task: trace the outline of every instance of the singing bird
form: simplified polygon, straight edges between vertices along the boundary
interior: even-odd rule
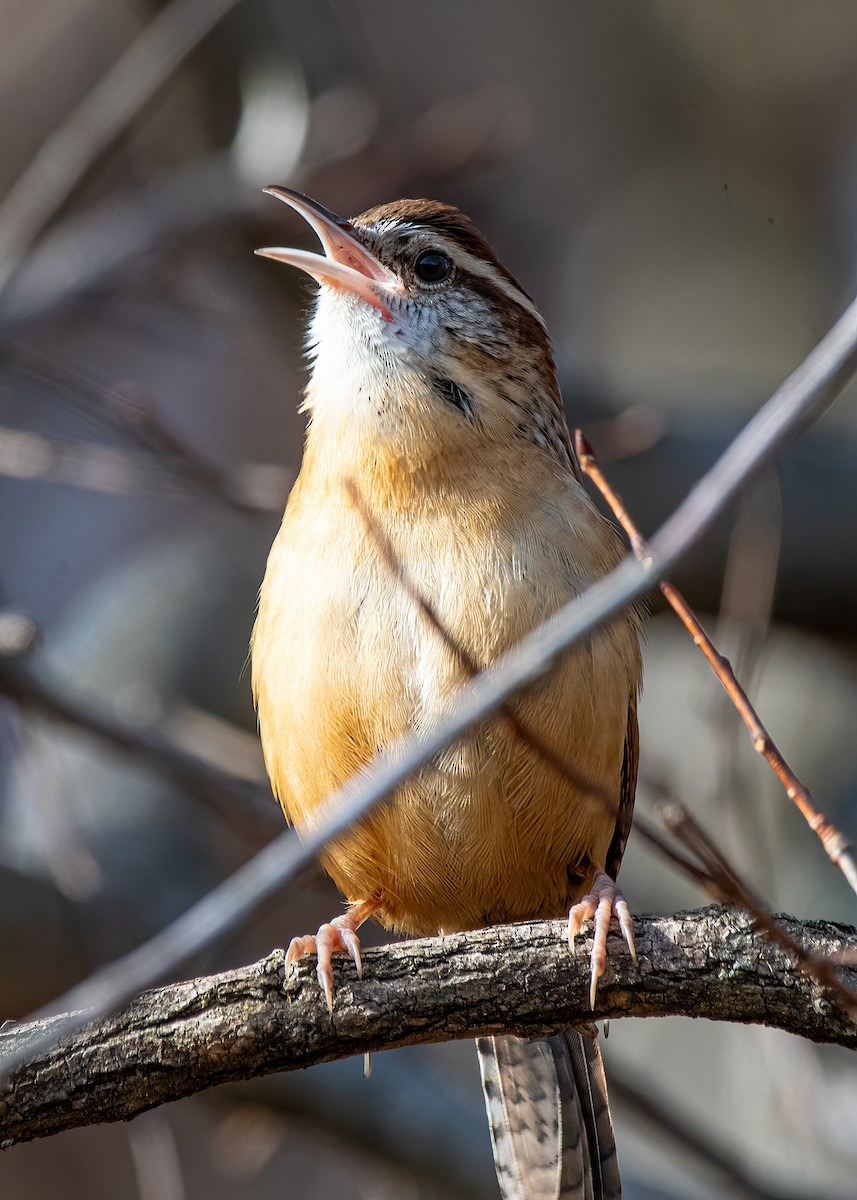
[[[422,198],[383,204],[347,222],[298,192],[273,186],[265,190],[295,209],[317,233],[324,253],[272,247],[256,252],[308,272],[320,285],[309,332],[311,371],[304,405],[309,421],[302,467],[268,560],[252,642],[253,685],[266,764],[275,794],[298,831],[310,829],[325,797],[397,736],[441,721],[471,662],[484,667],[619,562],[623,550],[615,529],[598,512],[583,488],[562,407],[549,338],[540,312],[468,218],[452,206]],[[633,949],[631,914],[614,881],[631,823],[637,768],[636,700],[640,681],[639,614],[630,609],[599,629],[513,702],[516,720],[575,770],[576,784],[507,721],[484,720],[399,788],[390,801],[325,851],[322,863],[348,901],[347,911],[289,946],[286,971],[305,953],[316,953],[318,979],[333,1006],[332,953],[342,951],[361,965],[357,928],[369,917],[407,935],[429,935],[569,914],[569,941],[593,920],[592,985],[604,970],[608,927],[614,914]],[[477,1042],[500,1189],[505,1200],[603,1200],[622,1196],[603,1072],[594,1029],[535,1039],[492,1037]],[[435,621],[414,600],[414,589],[427,601]],[[593,801],[594,791],[613,797],[613,806]],[[383,534],[386,556],[364,517]]]

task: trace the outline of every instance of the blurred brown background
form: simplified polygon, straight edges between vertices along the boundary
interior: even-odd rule
[[[410,5],[384,0],[39,0],[2,0],[0,215],[0,630],[0,1019],[18,1017],[164,925],[281,827],[260,766],[244,660],[266,554],[301,453],[302,323],[311,285],[251,253],[255,245],[309,243],[300,222],[259,190],[271,181],[301,188],[346,216],[399,196],[428,194],[468,210],[548,316],[571,422],[583,425],[643,529],[650,532],[844,307],[857,283],[857,6],[847,0],[478,2]],[[194,1200],[353,1197],[474,1199],[497,1195],[473,1050],[464,1044],[378,1055],[369,1083],[356,1060],[200,1096],[124,1125],[90,1129],[14,1149],[0,1159],[0,1191],[9,1200]],[[857,669],[852,628],[857,599],[857,391],[853,386],[826,421],[794,447],[677,573],[757,697],[772,733],[835,821],[855,835]],[[743,1196],[844,1200],[856,1191],[857,1076],[848,1057],[769,1031],[676,1021],[614,1023],[607,1049],[628,1200]],[[854,900],[750,746],[678,623],[659,613],[650,623],[643,708],[641,806],[665,783],[694,808],[776,909],[855,922]],[[311,877],[185,970],[187,974],[254,959],[338,910],[331,886]],[[622,880],[635,911],[666,911],[702,900],[632,842]],[[694,1129],[750,1183],[730,1182],[627,1099],[636,1088]],[[194,786],[177,763],[183,753],[202,756],[224,786]],[[130,757],[90,728],[123,731],[144,750]]]

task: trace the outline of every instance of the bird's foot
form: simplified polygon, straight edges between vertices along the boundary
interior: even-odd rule
[[[568,938],[570,950],[575,951],[575,939],[587,919],[593,922],[593,943],[590,959],[591,972],[590,1003],[594,1010],[598,981],[605,971],[607,956],[607,938],[612,918],[615,914],[632,957],[636,960],[632,919],[628,904],[618,886],[605,872],[597,870],[590,891],[570,908],[568,920]]]
[[[318,958],[316,972],[318,981],[324,993],[329,1013],[333,1012],[333,979],[332,956],[334,952],[343,952],[355,962],[358,977],[362,977],[362,964],[360,942],[355,930],[379,907],[376,901],[361,901],[350,905],[348,912],[320,926],[317,934],[294,937],[289,945],[285,960],[285,976],[287,980],[294,965],[306,954],[315,953]]]

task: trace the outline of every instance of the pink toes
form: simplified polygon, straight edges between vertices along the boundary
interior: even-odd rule
[[[593,944],[590,957],[591,973],[590,1002],[594,1009],[598,981],[605,972],[607,957],[607,938],[613,914],[617,917],[621,930],[632,956],[636,960],[632,919],[628,905],[617,885],[605,872],[598,870],[596,874],[590,891],[570,908],[568,922],[568,937],[570,949],[574,951],[576,937],[586,920],[593,922]]]
[[[362,963],[360,943],[356,930],[378,906],[377,902],[365,901],[352,905],[348,912],[320,926],[317,934],[296,937],[290,942],[285,959],[285,975],[287,979],[293,968],[304,955],[315,953],[318,959],[316,973],[318,981],[324,993],[329,1013],[333,1011],[333,977],[332,957],[335,952],[344,953],[353,960],[356,966],[358,977],[362,977]]]
[[[329,1013],[333,1011],[333,977],[332,956],[335,951],[347,954],[356,964],[358,976],[362,975],[362,963],[358,935],[352,930],[339,924],[348,920],[347,916],[338,918],[321,926],[316,935],[305,935],[292,939],[286,955],[285,970],[287,979],[295,964],[305,955],[314,952],[318,958],[316,973],[318,981],[324,993]]]

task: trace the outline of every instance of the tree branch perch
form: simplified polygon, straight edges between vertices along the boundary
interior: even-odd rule
[[[363,980],[358,980],[352,963],[336,961],[336,1007],[331,1021],[310,965],[303,965],[283,989],[283,952],[253,965],[147,992],[114,1017],[92,1024],[21,1066],[0,1092],[0,1148],[83,1125],[130,1118],[147,1109],[215,1085],[381,1049],[503,1032],[536,1035],[593,1019],[679,1015],[772,1026],[809,1038],[857,1049],[857,1028],[814,980],[809,979],[740,912],[713,906],[689,912],[634,921],[639,962],[635,965],[618,935],[612,935],[607,974],[600,985],[595,1013],[588,1008],[589,956],[569,954],[563,922],[544,922],[492,928],[440,938],[408,942],[365,952]],[[784,916],[781,921],[800,944],[817,955],[853,958],[857,950],[857,930],[829,922],[803,922]],[[56,1018],[0,1031],[0,1051],[26,1050]],[[842,968],[857,983],[857,969]]]

